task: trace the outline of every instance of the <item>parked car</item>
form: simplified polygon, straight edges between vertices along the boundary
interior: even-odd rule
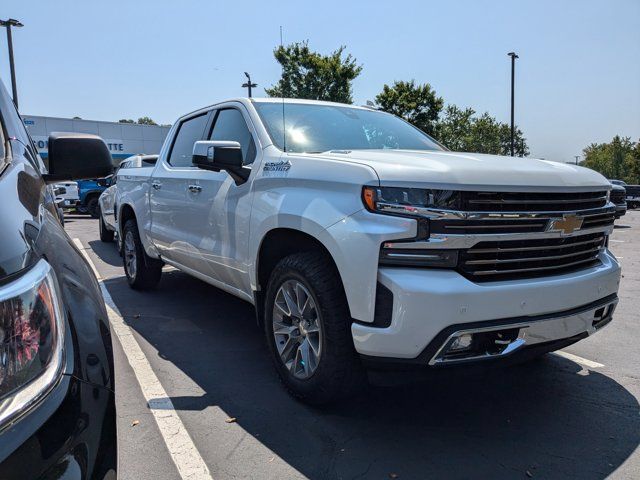
[[[119,169],[139,168],[151,166],[155,165],[158,155],[151,155],[139,154],[128,157],[121,162],[114,174],[97,182],[106,188],[99,198],[99,210],[100,214],[99,229],[99,233],[101,241],[106,242],[113,242],[115,233],[117,229],[114,211],[114,205],[118,173]]]
[[[626,201],[629,208],[634,209],[640,207],[640,185],[625,185],[626,193]]]
[[[98,201],[101,194],[107,187],[98,179],[90,179],[78,181],[79,197],[76,207],[78,212],[88,214],[93,218],[99,218],[99,205]]]
[[[533,159],[448,151],[431,137],[391,114],[362,107],[316,101],[244,98],[220,103],[185,115],[173,125],[154,167],[119,170],[116,194],[117,228],[123,240],[124,270],[130,286],[138,290],[157,286],[164,262],[254,304],[279,377],[293,395],[311,403],[329,402],[354,392],[363,382],[365,369],[439,368],[521,359],[562,348],[598,331],[610,322],[617,302],[620,267],[606,245],[613,228],[615,207],[608,199],[611,184],[598,173],[582,167]]]
[[[64,205],[66,201],[64,197],[66,194],[66,188],[62,186],[55,186],[48,186],[48,188],[52,189],[53,194],[54,198],[54,202],[56,206],[56,210],[60,221],[64,227]]]
[[[614,184],[612,181],[612,188],[610,194],[610,200],[615,206],[615,218],[618,219],[626,214],[627,209],[626,192],[626,188],[618,184]]]
[[[56,196],[59,206],[64,209],[68,209],[75,208],[79,200],[79,195],[78,182],[72,181],[66,181],[54,185],[54,188],[59,188],[64,189],[64,193]]]
[[[2,227],[0,234],[0,478],[4,480],[57,479],[91,479],[114,478],[116,466],[116,445],[113,354],[106,311],[98,284],[89,266],[67,235],[58,219],[52,184],[74,177],[101,176],[109,173],[111,158],[105,143],[97,137],[83,134],[52,134],[48,141],[49,153],[47,169],[4,87],[0,85],[0,220]]]

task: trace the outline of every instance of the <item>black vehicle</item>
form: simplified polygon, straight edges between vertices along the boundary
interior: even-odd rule
[[[626,200],[628,207],[634,209],[640,207],[640,185],[625,185],[626,193]]]
[[[0,291],[0,479],[94,479],[115,478],[116,460],[116,442],[113,359],[107,314],[98,284],[90,268],[64,230],[59,219],[53,191],[49,184],[64,179],[106,176],[111,168],[111,159],[106,145],[98,137],[80,134],[53,134],[49,139],[48,166],[43,163],[3,85],[0,83]]]
[[[610,200],[615,206],[615,218],[618,219],[626,214],[627,209],[626,194],[626,188],[612,181],[612,188],[610,192]]]

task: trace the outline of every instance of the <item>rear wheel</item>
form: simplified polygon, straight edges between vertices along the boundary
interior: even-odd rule
[[[114,238],[114,232],[108,229],[101,214],[99,216],[99,233],[101,242],[109,243],[113,242]]]
[[[123,233],[123,254],[124,268],[127,280],[131,288],[140,290],[151,289],[157,286],[161,276],[163,263],[161,260],[149,257],[144,250],[143,246],[140,239],[136,221],[134,219],[130,219],[125,222]]]
[[[322,253],[311,252],[291,255],[282,260],[273,271],[267,288],[265,310],[265,333],[275,366],[282,381],[294,396],[308,403],[315,404],[328,403],[352,394],[365,384],[365,376],[353,344],[350,328],[350,315],[338,273],[328,257]]]
[[[99,208],[98,197],[95,196],[90,198],[87,202],[87,204],[86,209],[88,214],[93,218],[98,218],[99,216]]]

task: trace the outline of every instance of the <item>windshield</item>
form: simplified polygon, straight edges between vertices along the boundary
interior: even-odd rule
[[[283,104],[274,102],[253,102],[274,144],[283,151],[301,153],[323,152],[333,150],[382,149],[433,150],[442,150],[441,146],[430,137],[401,119],[389,114],[372,110],[331,105],[292,103],[284,103],[284,118],[286,125],[286,139],[283,138]]]

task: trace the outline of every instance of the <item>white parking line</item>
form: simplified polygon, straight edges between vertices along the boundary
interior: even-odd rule
[[[600,363],[586,359],[576,355],[567,352],[561,351],[555,351],[554,354],[582,365],[589,368],[595,369],[604,367],[604,365]]]
[[[172,460],[176,466],[182,479],[210,480],[212,477],[208,468],[194,444],[189,434],[174,408],[171,400],[165,391],[129,327],[124,321],[117,307],[113,301],[100,275],[88,254],[87,249],[77,237],[72,240],[88,262],[99,282],[112,329],[119,341],[157,424]]]

